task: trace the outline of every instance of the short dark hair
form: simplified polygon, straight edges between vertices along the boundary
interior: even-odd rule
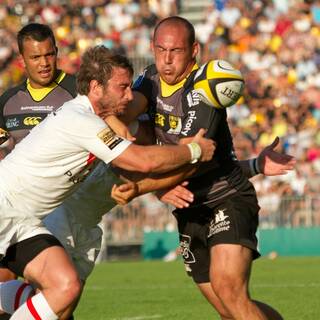
[[[188,33],[188,42],[191,47],[195,42],[196,37],[195,36],[195,30],[193,25],[186,19],[182,17],[178,16],[171,16],[166,18],[165,18],[159,22],[156,26],[154,30],[153,39],[154,41],[157,32],[160,26],[167,24],[179,24],[184,26]]]
[[[56,47],[56,43],[53,31],[52,30],[48,25],[36,23],[30,23],[22,28],[18,33],[17,38],[18,46],[20,54],[23,54],[23,42],[27,39],[32,39],[40,42],[45,40],[49,38],[51,39],[54,46],[55,47]]]
[[[111,78],[113,68],[118,67],[126,69],[133,75],[133,69],[132,65],[126,57],[121,55],[112,53],[109,49],[104,46],[97,46],[90,48],[84,53],[82,57],[82,61],[77,77],[77,90],[79,94],[86,95],[89,93],[89,86],[91,81],[95,80],[102,85],[106,85],[107,81]]]

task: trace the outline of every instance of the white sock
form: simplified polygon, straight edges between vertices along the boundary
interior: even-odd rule
[[[9,280],[11,281],[1,282],[0,285],[0,309],[6,313],[11,314],[31,296],[35,292],[32,286],[20,280]]]
[[[29,299],[14,312],[10,319],[11,320],[57,320],[58,316],[54,313],[46,300],[43,294],[40,292]]]

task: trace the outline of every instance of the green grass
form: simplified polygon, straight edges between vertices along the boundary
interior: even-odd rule
[[[93,273],[88,280],[86,287],[79,305],[75,313],[75,320],[150,320],[154,319],[167,320],[196,320],[219,319],[216,313],[209,305],[200,294],[190,278],[185,275],[182,261],[169,262],[153,261],[145,262],[108,262],[97,265]],[[285,258],[281,257],[274,260],[263,258],[254,263],[251,281],[251,293],[252,297],[270,304],[283,314],[285,320],[315,320],[320,319],[320,257],[299,257]]]

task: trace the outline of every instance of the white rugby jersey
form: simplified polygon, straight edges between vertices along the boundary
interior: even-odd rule
[[[62,202],[90,172],[97,163],[97,157],[108,164],[119,155],[132,143],[116,135],[107,125],[104,121],[95,114],[90,102],[86,96],[79,95],[74,99],[67,102],[55,112],[51,113],[47,118],[33,129],[28,136],[15,146],[14,150],[0,162],[0,192],[8,199],[8,208],[0,207],[0,213],[1,217],[34,216],[41,218],[46,215]]]

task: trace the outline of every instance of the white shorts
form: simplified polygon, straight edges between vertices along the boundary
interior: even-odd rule
[[[31,237],[41,234],[51,234],[43,225],[40,219],[31,216],[27,217],[23,216],[20,212],[13,208],[8,200],[5,195],[5,193],[0,190],[0,260],[6,253],[8,247],[16,243]]]
[[[59,240],[66,250],[74,264],[81,280],[85,280],[89,276],[93,269],[95,264],[95,261],[101,249],[102,233],[103,235],[102,229],[98,226],[91,228],[86,228],[81,224],[77,223],[75,217],[67,211],[66,207],[62,205],[49,214],[43,221],[44,224],[51,233]]]
[[[0,219],[0,258],[6,254],[8,247],[16,243],[21,241],[35,236],[41,234],[51,234],[44,226],[40,220],[32,217],[30,218],[19,219],[15,218],[10,218]],[[1,217],[1,211],[0,214]]]

